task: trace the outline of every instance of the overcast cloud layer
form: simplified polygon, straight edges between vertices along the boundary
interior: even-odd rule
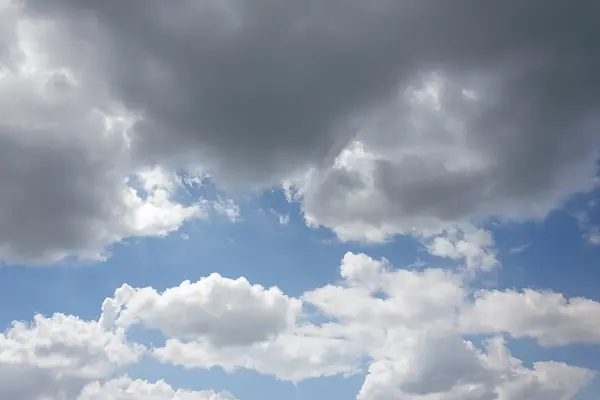
[[[183,206],[176,202],[173,170],[210,173],[220,187],[230,190],[262,189],[285,182],[302,206],[308,224],[331,227],[341,239],[380,242],[397,233],[429,234],[492,215],[517,219],[540,218],[578,191],[589,190],[594,184],[598,134],[597,124],[598,48],[593,39],[600,34],[597,2],[584,0],[569,5],[539,0],[488,3],[472,0],[444,1],[333,0],[327,1],[255,0],[161,1],[1,0],[0,81],[0,163],[3,194],[0,204],[0,258],[14,262],[46,265],[69,256],[103,258],[112,243],[133,236],[163,235],[177,229],[185,220],[206,215],[194,199]],[[140,170],[153,170],[158,166],[169,178],[148,198],[131,184]]]

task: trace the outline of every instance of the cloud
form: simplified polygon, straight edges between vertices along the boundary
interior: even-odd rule
[[[358,400],[390,400],[394,399],[419,400],[514,400],[571,399],[594,377],[591,371],[554,362],[535,362],[532,369],[525,367],[522,361],[512,357],[502,338],[493,338],[486,343],[486,352],[479,350],[471,343],[455,337],[434,338],[425,339],[417,346],[408,350],[400,359],[385,359],[376,361],[369,367],[369,374],[357,397]]]
[[[516,0],[489,7],[473,0],[459,0],[451,5],[413,1],[309,1],[273,0],[181,1],[175,9],[162,1],[101,2],[2,0],[3,40],[0,44],[2,72],[2,126],[4,180],[1,184],[12,189],[1,214],[19,216],[16,221],[41,221],[21,223],[23,234],[4,234],[5,258],[56,258],[56,254],[96,251],[101,246],[78,242],[91,237],[101,244],[112,241],[87,233],[112,231],[110,222],[121,220],[110,213],[123,205],[123,178],[135,172],[137,167],[160,165],[168,170],[194,168],[210,173],[222,187],[267,188],[284,180],[295,182],[308,223],[330,227],[344,240],[383,241],[398,233],[439,233],[450,226],[494,216],[516,219],[542,218],[574,193],[593,188],[597,153],[596,47],[587,39],[599,30],[593,19],[597,5],[587,0],[569,8],[536,0],[524,6]],[[105,124],[89,117],[98,114],[124,117],[129,123],[107,139]],[[61,232],[60,236],[39,233],[36,240],[25,240],[41,226]],[[50,200],[58,210],[50,213]],[[65,210],[79,211],[73,218]],[[19,161],[34,160],[25,167]]]
[[[426,247],[429,253],[435,256],[457,260],[464,260],[464,268],[472,273],[478,271],[489,271],[494,268],[499,266],[500,262],[497,258],[496,253],[493,247],[494,243],[491,232],[480,229],[470,229],[465,231],[461,231],[456,229],[449,229],[442,234],[434,237],[427,243]]]
[[[276,211],[277,210],[271,209],[270,208],[270,213],[274,215],[277,219],[280,225],[288,225],[290,221],[290,215],[288,214],[281,214]]]
[[[241,211],[239,206],[231,199],[227,199],[217,196],[217,199],[214,201],[203,200],[203,204],[207,205],[207,208],[212,208],[217,215],[224,216],[232,222],[236,222],[240,220],[241,216]]]
[[[593,245],[600,245],[600,227],[591,223],[590,219],[590,215],[584,211],[582,212],[577,212],[571,215],[576,219],[579,229],[583,232],[582,237],[588,244]]]
[[[308,378],[355,371],[357,367],[357,351],[351,343],[328,336],[324,333],[312,330],[308,332],[300,328],[302,301],[286,296],[277,287],[267,288],[251,284],[244,278],[230,279],[213,274],[194,283],[186,281],[177,287],[169,288],[160,294],[152,288],[135,288],[125,285],[115,291],[115,297],[104,300],[100,323],[107,328],[114,326],[127,327],[137,324],[162,331],[168,339],[163,347],[154,349],[153,354],[161,361],[193,368],[210,368],[217,366],[229,371],[241,368],[251,369],[287,380],[300,380]]]
[[[180,201],[181,180],[174,171],[209,173],[220,188],[262,189],[285,183],[310,226],[327,226],[341,239],[382,243],[397,234],[416,234],[431,254],[464,263],[463,272],[429,268],[418,271],[395,269],[386,261],[348,252],[340,264],[340,280],[292,298],[277,290],[215,275],[162,292],[124,285],[104,302],[100,321],[82,321],[73,316],[35,317],[32,325],[17,323],[0,336],[0,398],[74,398],[85,385],[88,395],[134,395],[135,390],[157,390],[168,396],[222,396],[227,394],[179,392],[163,384],[114,378],[121,368],[137,361],[143,348],[125,343],[125,331],[135,325],[163,331],[166,345],[149,351],[161,361],[193,368],[250,369],[291,381],[369,370],[360,399],[570,399],[593,376],[591,371],[545,360],[530,367],[511,357],[499,335],[533,338],[545,346],[598,341],[597,302],[534,291],[476,291],[464,271],[490,270],[499,264],[489,232],[472,228],[491,218],[519,220],[543,218],[574,194],[594,188],[598,153],[598,50],[591,38],[598,36],[597,5],[590,0],[567,6],[538,0],[525,3],[515,0],[485,4],[476,0],[445,2],[363,0],[234,0],[180,1],[177,6],[158,0],[84,2],[71,0],[0,0],[0,257],[12,263],[47,265],[72,257],[97,260],[107,257],[111,245],[132,236],[162,236],[178,229],[185,221],[217,214],[236,222],[241,210],[228,199]],[[492,336],[484,351],[462,338],[471,332]]]
[[[125,368],[138,362],[147,349],[141,345],[127,342],[124,329],[105,330],[98,321],[84,321],[74,316],[57,313],[48,318],[37,314],[31,323],[14,321],[10,328],[0,335],[0,397],[9,399],[36,400],[133,400],[150,398],[157,400],[237,400],[228,392],[175,390],[163,380],[152,383],[142,380],[132,380],[126,377],[115,377],[123,373]]]
[[[39,400],[50,398],[61,400],[137,399],[151,395],[157,399],[234,400],[228,392],[190,391],[174,388],[162,381],[133,380],[123,375],[125,368],[137,362],[144,353],[165,364],[197,369],[220,368],[227,372],[245,369],[293,382],[328,376],[366,373],[366,378],[357,396],[357,400],[484,400],[571,399],[595,377],[595,371],[548,360],[527,363],[512,356],[505,338],[531,337],[544,346],[565,346],[575,343],[597,343],[600,338],[600,329],[594,316],[600,313],[600,303],[586,299],[566,299],[560,294],[527,290],[522,292],[479,290],[471,287],[471,275],[463,269],[445,270],[434,268],[411,270],[394,268],[387,260],[371,258],[365,254],[348,253],[340,260],[340,280],[308,291],[298,298],[289,297],[276,288],[265,288],[241,278],[234,280],[213,274],[194,283],[186,282],[160,293],[151,287],[139,288],[124,285],[103,303],[99,321],[84,321],[74,316],[56,314],[51,317],[35,316],[32,323],[15,322],[0,338],[0,397]],[[144,329],[158,329],[165,337],[164,344],[144,346],[127,341],[126,334],[134,325],[137,337],[143,338]],[[481,334],[482,343],[466,340],[465,335]]]
[[[600,312],[599,303],[585,299],[573,299],[567,302],[561,294],[528,290],[523,292],[478,290],[471,287],[471,271],[428,268],[420,270],[395,269],[387,260],[349,252],[340,260],[340,281],[307,291],[297,299],[287,297],[277,290],[251,285],[243,279],[233,281],[213,274],[195,284],[185,283],[159,295],[152,288],[134,289],[124,286],[104,303],[102,321],[112,321],[118,326],[127,326],[139,319],[144,326],[161,329],[166,338],[165,344],[152,350],[152,355],[163,363],[198,369],[218,367],[229,372],[242,368],[294,382],[312,378],[367,371],[367,377],[358,396],[360,400],[405,399],[409,400],[460,399],[572,399],[596,374],[587,369],[549,361],[534,362],[531,368],[511,355],[501,334],[516,338],[532,337],[545,346],[564,346],[575,343],[598,342],[600,331],[593,316]],[[227,297],[226,307],[216,309],[195,292],[217,299]],[[264,307],[263,299],[273,296],[287,307]],[[474,334],[484,335],[483,348],[463,337]],[[237,327],[234,341],[229,326],[234,319]],[[250,298],[236,294],[237,290],[255,293]],[[271,329],[273,320],[286,321]],[[208,289],[214,285],[228,290]]]
[[[518,246],[511,247],[508,251],[510,254],[519,254],[523,252],[528,249],[531,245],[531,243],[528,243]]]
[[[455,312],[463,303],[466,293],[463,288],[461,278],[457,275],[441,269],[429,268],[422,271],[395,270],[384,260],[376,260],[364,254],[346,253],[340,267],[341,282],[314,289],[303,294],[302,300],[310,304],[325,315],[344,323],[370,326],[372,330],[391,328],[395,326],[410,327],[420,327],[427,324],[436,324],[440,326],[451,324]]]
[[[85,384],[92,381],[109,378],[126,366],[137,362],[144,350],[143,346],[126,343],[123,330],[105,331],[96,321],[84,321],[74,316],[56,314],[48,318],[36,314],[32,323],[15,322],[7,331],[0,335],[0,397],[28,400],[53,399],[73,399]]]
[[[275,287],[266,289],[259,285],[252,285],[244,278],[233,280],[213,274],[194,283],[185,280],[180,286],[167,289],[161,294],[150,287],[138,289],[125,285],[115,291],[115,297],[104,301],[100,323],[107,327],[114,325],[125,327],[139,323],[147,327],[161,330],[169,337],[188,339],[193,338],[204,338],[216,346],[242,345],[264,340],[283,331],[294,324],[300,311],[301,303],[296,299],[288,297]]]
[[[524,76],[513,82],[503,82],[504,78],[484,73],[487,78],[471,82],[458,79],[454,74],[426,74],[415,88],[408,88],[399,94],[395,104],[382,111],[328,167],[313,168],[296,179],[300,202],[309,225],[331,227],[341,239],[374,242],[384,241],[396,234],[419,234],[430,235],[442,232],[448,227],[481,222],[490,217],[520,221],[543,218],[576,192],[589,190],[594,187],[595,163],[597,159],[595,122],[586,125],[580,118],[572,121],[577,127],[557,121],[553,127],[545,127],[549,119],[528,120],[547,111],[538,108],[553,106],[540,100],[537,104],[524,104],[543,92],[541,86],[533,93],[506,92],[519,83]],[[464,92],[471,86],[475,87],[476,99]],[[540,154],[539,146],[543,143],[549,153]],[[533,91],[533,83],[522,87]],[[581,158],[571,158],[570,154],[579,154]],[[526,76],[534,73],[523,71]]]
[[[477,333],[505,332],[516,338],[534,338],[543,346],[562,346],[577,342],[584,343],[600,343],[600,303],[584,298],[574,298],[567,300],[562,294],[550,292],[543,292],[527,289],[522,291],[483,291],[478,293],[473,304],[464,311],[461,317],[461,326],[466,332]]]
[[[281,334],[269,340],[253,344],[218,347],[205,340],[182,341],[177,339],[168,339],[163,347],[155,348],[152,354],[163,363],[177,365],[192,369],[209,369],[218,367],[228,372],[233,372],[239,369],[245,369],[272,376],[284,381],[299,382],[307,379],[356,373],[361,370],[361,356],[365,351],[359,344],[346,337],[335,337],[327,328],[308,327],[308,329],[299,328]]]
[[[142,380],[132,380],[128,378],[120,378],[102,383],[96,382],[88,384],[82,391],[77,400],[143,400],[147,399],[158,400],[236,400],[230,393],[224,392],[217,393],[211,390],[201,391],[174,390],[170,385],[163,381],[158,381],[153,383]]]
[[[175,200],[181,187],[172,168],[137,162],[132,155],[129,131],[136,119],[135,115],[111,100],[102,83],[89,81],[72,68],[67,59],[63,59],[43,42],[53,36],[59,28],[51,23],[32,19],[24,13],[20,2],[1,0],[0,19],[8,21],[3,27],[12,39],[0,45],[0,106],[4,111],[0,121],[0,184],[3,194],[0,200],[0,259],[14,264],[51,265],[70,257],[88,260],[100,260],[108,257],[110,245],[132,236],[162,236],[178,229],[187,219],[204,218],[211,209],[232,217],[233,206],[224,202],[192,201],[185,205]]]

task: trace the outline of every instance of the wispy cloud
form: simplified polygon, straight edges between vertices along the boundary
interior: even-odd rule
[[[531,246],[531,243],[527,243],[519,246],[515,246],[509,249],[508,252],[511,254],[519,254],[523,252]]]

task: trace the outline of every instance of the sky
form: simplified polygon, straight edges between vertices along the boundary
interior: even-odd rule
[[[568,5],[538,0],[485,3],[480,1],[354,0],[104,0],[0,0],[0,398],[30,400],[596,400],[600,395],[600,228],[598,63],[599,3],[585,0]]]

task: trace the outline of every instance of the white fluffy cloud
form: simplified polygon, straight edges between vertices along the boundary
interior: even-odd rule
[[[63,400],[72,400],[86,383],[111,377],[123,367],[137,362],[144,350],[140,345],[127,344],[123,330],[105,331],[97,322],[81,320],[77,317],[60,314],[54,314],[50,319],[37,314],[31,324],[16,322],[0,336],[0,397],[5,398],[28,400],[54,399]]]
[[[367,355],[386,350],[368,343],[379,343],[388,328],[407,327],[418,329],[424,324],[443,326],[453,322],[454,312],[462,303],[465,295],[459,276],[439,269],[432,269],[421,272],[395,270],[384,260],[375,260],[363,254],[346,253],[339,269],[343,282],[338,285],[330,285],[307,292],[299,299],[289,298],[275,288],[266,289],[257,285],[250,285],[245,279],[231,280],[214,274],[195,283],[185,282],[160,294],[151,288],[135,289],[125,285],[116,291],[114,299],[104,300],[102,322],[106,325],[128,326],[137,322],[148,327],[160,329],[168,339],[163,347],[152,350],[160,361],[192,368],[211,368],[217,366],[229,371],[239,368],[250,369],[282,379],[294,381],[315,377],[354,373],[362,368],[362,359]],[[299,314],[302,303],[325,316],[330,322],[322,325],[310,323],[314,315],[309,311]]]
[[[477,294],[474,302],[463,313],[461,317],[461,328],[467,332],[481,333],[505,332],[516,338],[534,338],[543,346],[560,346],[575,342],[586,343],[600,343],[600,303],[584,298],[574,298],[567,300],[561,293],[543,292],[527,289],[521,292],[513,291],[482,291]]]
[[[600,303],[585,299],[566,300],[562,295],[548,292],[473,290],[469,271],[429,268],[422,270],[395,269],[384,259],[374,259],[364,254],[347,253],[340,262],[340,281],[305,292],[300,298],[289,297],[276,288],[265,288],[241,278],[234,280],[213,274],[194,283],[186,282],[160,293],[150,287],[136,289],[125,284],[103,303],[99,321],[82,321],[76,317],[56,314],[49,318],[37,315],[31,324],[16,322],[0,338],[0,396],[28,400],[96,400],[107,399],[132,400],[150,397],[154,399],[234,400],[228,392],[176,390],[163,381],[151,382],[120,377],[127,366],[137,362],[142,354],[149,354],[164,363],[199,369],[219,367],[230,373],[241,368],[295,382],[318,377],[367,372],[357,400],[520,400],[571,399],[596,376],[594,371],[549,360],[533,362],[532,367],[511,355],[506,337],[532,337],[544,346],[560,346],[580,342],[598,343],[600,336]],[[128,343],[124,333],[135,324],[143,328],[160,330],[166,338],[164,345],[147,349],[141,345]],[[486,335],[482,343],[467,341],[463,336],[472,334]]]
[[[360,371],[361,365],[360,358],[365,353],[360,343],[344,336],[335,338],[328,329],[323,330],[313,327],[306,329],[299,329],[284,333],[270,340],[243,346],[216,347],[205,340],[183,342],[176,339],[168,339],[163,347],[154,349],[153,355],[162,362],[183,366],[187,368],[207,369],[215,367],[219,367],[226,371],[231,372],[241,368],[251,370],[283,380],[297,382],[307,379],[354,373]]]
[[[461,231],[457,229],[449,229],[443,234],[437,235],[430,239],[426,246],[429,253],[436,256],[456,260],[463,260],[465,269],[472,273],[479,271],[488,271],[500,265],[500,262],[493,247],[494,243],[491,232],[480,229],[474,229],[472,228],[465,231]]]
[[[132,380],[126,377],[116,378],[127,367],[138,362],[147,349],[141,345],[127,342],[124,329],[107,330],[97,321],[84,321],[74,316],[55,314],[48,318],[37,314],[31,323],[16,322],[0,336],[0,397],[8,399],[31,400],[139,400],[143,399],[162,400],[237,400],[228,392],[175,390],[163,380],[153,383],[141,380]]]
[[[521,361],[512,357],[501,338],[494,338],[487,342],[485,352],[475,348],[472,343],[451,336],[447,337],[421,338],[416,346],[406,349],[401,357],[378,360],[371,364],[367,378],[357,398],[359,400],[536,400],[555,399],[565,400],[573,398],[594,376],[592,371],[553,362],[538,362],[533,364],[533,369],[526,368]]]
[[[419,327],[426,324],[436,324],[442,326],[452,323],[455,311],[463,304],[465,293],[459,276],[442,269],[428,269],[421,271],[412,271],[400,269],[395,270],[384,260],[375,260],[364,254],[346,253],[340,267],[340,273],[343,280],[338,284],[329,285],[306,292],[302,297],[305,302],[310,304],[329,317],[352,324],[363,324],[374,329],[384,329],[396,326],[407,327],[415,326]]]
[[[147,327],[161,330],[169,337],[188,339],[204,338],[217,346],[242,345],[266,340],[293,325],[300,311],[300,301],[285,295],[276,287],[266,289],[259,285],[251,285],[244,277],[234,280],[222,277],[215,273],[194,283],[187,281],[178,286],[159,293],[150,287],[138,289],[125,285],[116,290],[114,299],[107,299],[103,302],[101,323],[109,328],[112,324],[124,326],[140,323]]]
[[[298,328],[301,318],[302,301],[286,296],[277,287],[267,288],[251,284],[244,278],[233,280],[213,274],[194,283],[186,281],[177,287],[170,288],[160,293],[149,287],[139,289],[124,285],[115,292],[114,298],[104,300],[100,323],[107,327],[115,326],[126,327],[136,324],[160,330],[169,338],[163,348],[154,349],[153,354],[162,361],[197,368],[210,368],[217,366],[229,371],[239,368],[247,368],[289,380],[300,380],[308,378],[356,371],[358,352],[355,345],[347,341],[329,337],[323,333]]]
[[[534,337],[543,345],[566,345],[578,342],[596,342],[600,331],[595,316],[600,308],[599,302],[573,298],[569,303],[559,294],[530,291],[523,292],[473,291],[470,271],[455,271],[430,268],[423,270],[394,269],[385,259],[374,259],[364,254],[346,253],[340,264],[340,281],[305,292],[299,299],[288,298],[276,289],[265,289],[241,279],[235,281],[213,275],[194,284],[187,283],[158,294],[152,288],[134,289],[125,285],[103,304],[103,321],[128,326],[137,321],[146,326],[160,329],[168,337],[164,345],[151,351],[161,362],[199,369],[218,367],[230,372],[242,368],[292,381],[341,374],[350,374],[367,370],[367,378],[357,398],[364,400],[381,400],[396,399],[419,400],[499,399],[503,400],[554,399],[569,400],[595,377],[593,371],[551,361],[535,362],[530,369],[521,361],[512,357],[501,334],[506,333],[513,337]],[[482,349],[462,338],[464,334],[489,334]],[[275,307],[265,307],[264,298],[270,293],[286,305],[286,313]],[[225,307],[216,309],[199,293],[212,294]],[[236,314],[236,340],[216,341],[215,337],[232,338],[230,328]],[[272,330],[271,319],[285,321]],[[255,320],[261,321],[262,334],[257,334]],[[255,295],[249,297],[236,295],[237,290]],[[240,318],[240,314],[255,315],[251,318]],[[305,312],[297,314],[302,303]]]
[[[163,381],[149,382],[142,380],[133,380],[126,378],[120,378],[101,383],[97,381],[89,384],[85,387],[77,398],[77,400],[236,400],[230,393],[224,392],[215,392],[211,390],[201,391],[174,390],[170,385]]]

